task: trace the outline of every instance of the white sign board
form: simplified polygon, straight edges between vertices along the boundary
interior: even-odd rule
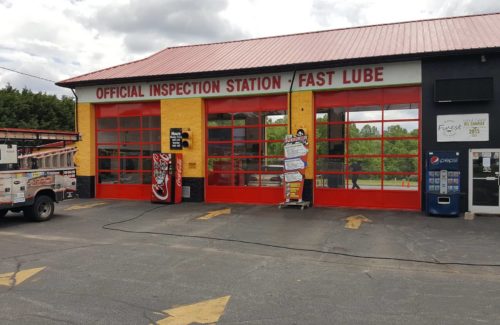
[[[421,84],[421,61],[416,61],[401,62],[329,68],[297,71],[294,80],[292,72],[285,72],[281,73],[214,78],[177,80],[146,82],[92,86],[75,88],[80,102],[96,103],[103,102],[114,102],[137,101],[172,98],[207,97],[213,97],[285,93],[289,91],[293,78],[294,82],[292,87],[293,91],[375,87],[406,84]]]
[[[284,150],[285,158],[294,158],[301,157],[307,154],[308,150],[302,143],[295,143],[291,144],[287,144],[284,146]]]
[[[437,142],[459,142],[482,141],[489,141],[489,114],[463,114],[461,115],[437,115]]]
[[[284,174],[285,178],[285,182],[287,183],[296,182],[301,182],[303,177],[301,173],[297,171],[293,172],[288,172]]]
[[[305,168],[305,164],[303,160],[300,158],[293,158],[291,159],[285,159],[284,162],[285,170],[288,171],[298,170],[303,169]]]

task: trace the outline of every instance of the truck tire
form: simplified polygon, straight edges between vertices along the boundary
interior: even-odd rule
[[[0,210],[0,218],[4,217],[8,212],[8,210],[2,210],[4,209]]]
[[[49,196],[43,195],[39,195],[41,196],[36,197],[35,201],[33,205],[25,208],[24,211],[24,215],[30,219],[34,221],[40,222],[49,220],[53,216],[54,210],[54,201]]]

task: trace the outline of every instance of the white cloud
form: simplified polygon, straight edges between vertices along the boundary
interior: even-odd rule
[[[63,79],[141,58],[169,46],[255,37],[259,37],[390,22],[500,11],[500,2],[496,0],[427,0],[415,1],[393,0],[169,0],[54,0],[39,1],[18,0],[0,0],[0,66],[59,81]],[[18,88],[26,87],[35,91],[71,95],[71,92],[47,82],[0,69],[0,88],[9,83]]]

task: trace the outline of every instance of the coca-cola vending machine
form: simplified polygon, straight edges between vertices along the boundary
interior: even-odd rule
[[[153,153],[153,164],[152,191],[151,202],[158,203],[180,203],[182,200],[182,154],[162,153]]]

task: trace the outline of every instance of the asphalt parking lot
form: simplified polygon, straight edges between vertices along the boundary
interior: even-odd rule
[[[45,223],[26,222],[21,215],[11,214],[0,220],[0,324],[339,324],[500,324],[500,217],[490,216],[467,221],[462,218],[436,218],[413,212],[313,208],[302,210],[262,206],[184,203],[179,205],[153,205],[147,202],[100,200],[72,200],[57,205],[55,218]]]

